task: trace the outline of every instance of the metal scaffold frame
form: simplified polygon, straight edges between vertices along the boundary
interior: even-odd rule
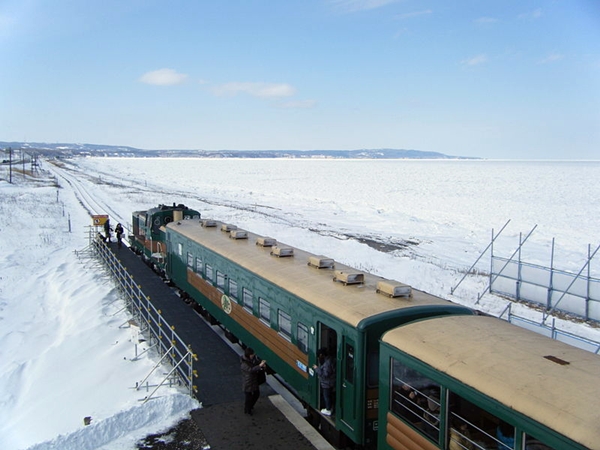
[[[579,271],[575,272],[560,270],[555,267],[554,254],[555,243],[552,239],[550,266],[544,266],[523,261],[521,254],[521,249],[525,241],[520,239],[518,248],[509,259],[491,253],[490,283],[489,288],[490,292],[519,300],[537,304],[543,308],[543,324],[553,313],[560,312],[577,316],[585,320],[600,322],[600,280],[592,276],[590,266],[600,247],[596,247],[594,251],[588,244],[588,256]]]
[[[520,232],[518,246],[508,258],[496,255],[494,251],[494,244],[509,223],[510,219],[497,234],[492,230],[490,243],[456,285],[451,290],[451,295],[471,272],[481,259],[489,250],[490,254],[489,282],[484,291],[478,294],[476,304],[478,304],[487,292],[516,300],[539,305],[542,315],[540,323],[514,314],[511,301],[498,317],[502,318],[506,315],[508,321],[564,342],[600,354],[600,343],[556,328],[553,314],[560,313],[578,317],[587,321],[600,322],[600,279],[592,276],[591,263],[600,250],[600,244],[592,252],[592,246],[588,244],[587,258],[578,272],[559,271],[555,266],[555,239],[552,240],[550,266],[543,266],[522,261],[522,251],[524,245],[536,229],[536,224],[525,237]]]
[[[142,388],[152,373],[163,363],[169,363],[171,369],[150,394],[143,399],[144,402],[148,401],[162,385],[175,383],[184,387],[191,397],[198,391],[193,379],[198,376],[193,364],[198,359],[189,346],[176,333],[174,327],[169,325],[162,315],[162,311],[155,308],[150,299],[135,282],[125,268],[102,240],[97,238],[90,233],[90,242],[85,251],[102,262],[105,268],[116,283],[119,291],[125,300],[126,308],[140,328],[140,332],[148,340],[150,347],[155,349],[161,358],[146,378],[135,385],[137,390]],[[142,355],[137,355],[137,346],[136,349],[136,359]]]

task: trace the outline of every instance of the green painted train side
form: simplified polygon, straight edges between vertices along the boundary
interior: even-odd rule
[[[318,411],[320,407],[318,380],[312,368],[316,361],[316,350],[321,347],[334,347],[336,360],[335,414],[332,418],[336,427],[354,442],[369,448],[375,448],[377,439],[378,375],[378,360],[379,338],[387,329],[425,317],[452,314],[473,314],[469,309],[449,303],[400,308],[368,317],[355,326],[349,324],[334,314],[328,312],[255,272],[179,233],[176,226],[167,226],[166,231],[167,237],[169,274],[172,281],[190,296],[228,330],[245,344],[254,348],[258,355],[294,389],[298,396],[312,408]],[[290,336],[283,334],[278,320],[280,311],[292,318]],[[302,324],[308,332],[307,348],[301,350],[299,335]],[[268,318],[262,317],[259,299],[269,300]],[[243,289],[252,292],[252,310],[244,304]],[[206,266],[210,266],[211,280],[207,280]],[[257,252],[269,253],[269,249],[256,248]],[[231,280],[235,282],[236,292],[232,292]]]
[[[486,395],[464,382],[428,365],[416,357],[382,340],[380,347],[380,381],[378,450],[395,450],[410,445],[416,445],[424,449],[438,449],[459,448],[450,446],[452,426],[450,408],[452,396],[458,396],[491,416],[514,427],[514,443],[502,448],[549,450],[555,449],[584,450],[588,448],[521,413],[509,404],[504,404]],[[439,434],[434,438],[428,436],[422,425],[415,425],[404,419],[393,411],[393,367],[395,363],[418,373],[441,386],[438,417]],[[525,436],[534,437],[541,442],[536,446],[526,445]],[[559,415],[561,404],[551,405],[549,400],[548,404],[540,404],[540,408],[555,407]],[[393,439],[398,436],[399,428],[404,430],[400,439],[407,441],[399,443]],[[519,374],[514,374],[515,386],[518,385]],[[460,357],[457,353],[455,364],[461,365]],[[517,388],[513,393],[516,397],[521,394]],[[556,388],[560,390],[561,384],[557,379]],[[431,332],[435,334],[435,328],[433,323]],[[482,448],[492,448],[480,444]],[[473,448],[470,442],[468,447],[461,448]]]

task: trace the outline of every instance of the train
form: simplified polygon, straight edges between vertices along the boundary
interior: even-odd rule
[[[199,212],[176,204],[132,212],[131,248],[142,256],[214,324],[219,324],[230,338],[253,349],[304,404],[310,421],[332,442],[341,447],[394,450],[417,449],[521,449],[532,450],[600,448],[600,356],[551,339],[414,288],[396,280],[385,279],[350,267],[326,256],[308,252],[224,222],[202,218]],[[315,368],[319,349],[326,349],[336,365],[332,415],[323,414],[323,397]]]

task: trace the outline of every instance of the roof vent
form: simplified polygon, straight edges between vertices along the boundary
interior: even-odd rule
[[[246,231],[242,230],[231,230],[230,233],[229,237],[233,239],[247,239],[248,237],[248,235]]]
[[[339,281],[345,285],[352,284],[364,284],[364,274],[360,273],[352,273],[340,271],[336,271],[332,281]]]
[[[330,258],[328,258],[321,256],[310,256],[309,258],[308,265],[319,269],[324,268],[334,268],[334,260]]]
[[[555,356],[551,355],[546,355],[548,356],[544,356],[544,358],[556,363],[560,365],[568,365],[571,363]]]
[[[378,281],[376,292],[380,294],[385,295],[391,298],[398,297],[410,297],[412,290],[410,286],[398,282],[382,281]]]
[[[273,247],[277,245],[277,243],[276,239],[268,237],[258,237],[256,242],[256,246],[257,245],[264,247]]]
[[[283,247],[275,246],[270,253],[272,255],[279,257],[288,257],[293,256],[294,253],[293,248],[289,247]]]
[[[201,222],[201,226],[204,227],[216,227],[217,225],[216,221],[212,220],[202,220]]]
[[[221,229],[221,231],[228,232],[232,231],[233,230],[237,230],[237,226],[235,225],[226,224],[222,224]]]

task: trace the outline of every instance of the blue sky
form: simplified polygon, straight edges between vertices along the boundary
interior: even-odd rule
[[[600,1],[596,0],[281,0],[172,0],[167,2],[155,0],[0,0],[0,141],[98,143],[152,149],[336,149],[393,148],[435,151],[451,155],[517,159],[600,159]]]

